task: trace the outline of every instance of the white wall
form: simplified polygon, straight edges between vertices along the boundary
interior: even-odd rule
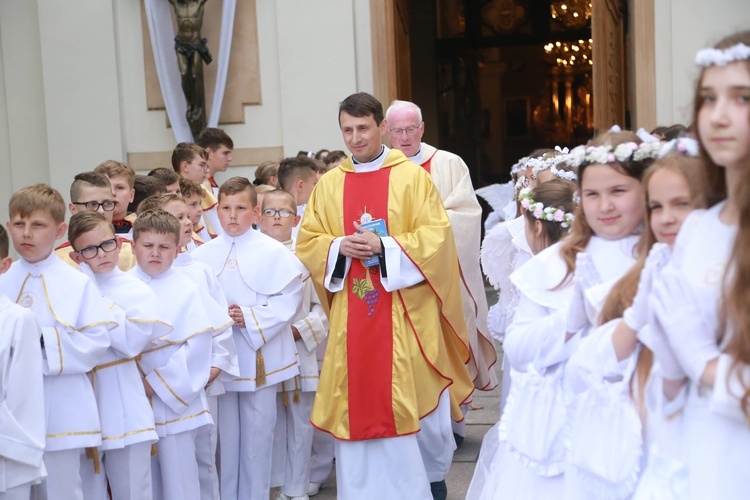
[[[746,29],[750,26],[750,1],[743,0],[655,0],[655,22],[656,88],[657,124],[666,126],[676,123],[689,125],[692,118],[692,104],[695,82],[699,72],[694,63],[695,53],[702,48],[712,46],[726,35]]]

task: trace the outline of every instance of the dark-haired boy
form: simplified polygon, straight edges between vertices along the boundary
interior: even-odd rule
[[[204,184],[209,170],[207,163],[208,154],[204,149],[196,144],[183,142],[178,144],[173,151],[171,160],[174,171],[182,177],[192,180],[200,185],[203,191],[201,203],[202,209],[202,223],[206,228],[211,237],[214,238],[222,232],[220,223],[217,214],[217,207],[218,201],[211,188]]]
[[[17,303],[31,310],[42,328],[42,351],[45,401],[46,437],[44,460],[48,476],[40,488],[47,499],[82,499],[80,467],[80,456],[86,448],[95,448],[101,444],[101,429],[95,396],[87,373],[99,363],[110,344],[109,330],[117,326],[107,303],[91,280],[57,258],[53,252],[56,240],[62,238],[67,227],[64,221],[65,204],[59,192],[42,183],[21,189],[12,195],[9,206],[10,220],[7,225],[14,247],[20,257],[0,281],[0,292],[10,297],[17,297]]]
[[[278,182],[280,188],[292,194],[296,200],[297,208],[297,213],[302,219],[307,202],[319,178],[318,173],[318,167],[313,159],[302,157],[292,157],[281,160],[278,172]],[[299,223],[294,226],[292,236],[296,238],[299,228]]]
[[[196,458],[196,437],[200,428],[213,424],[204,388],[209,381],[212,359],[212,335],[229,327],[232,323],[226,312],[211,302],[198,285],[172,266],[179,250],[180,224],[174,216],[162,210],[142,211],[134,225],[134,249],[138,264],[131,272],[155,292],[161,319],[173,326],[173,330],[140,354],[137,361],[147,396],[151,399],[159,442],[157,449],[157,459],[154,463],[154,494],[155,498],[199,500],[200,496],[199,468]]]
[[[204,148],[208,154],[207,163],[209,171],[205,183],[212,191],[215,197],[218,197],[218,193],[219,187],[215,179],[216,172],[225,172],[232,160],[232,151],[234,148],[233,140],[221,129],[217,128],[205,128],[196,139],[196,144]]]
[[[32,313],[12,301],[0,291],[0,374],[0,409],[0,467],[4,472],[5,480],[0,486],[0,498],[30,498],[31,483],[37,483],[46,475],[43,464],[45,440],[44,399],[42,370],[42,358],[39,340],[42,332]],[[0,226],[0,276],[11,267],[12,259],[8,256],[9,246],[9,237],[4,227]]]
[[[180,176],[172,170],[163,167],[159,167],[152,170],[148,173],[147,177],[153,177],[161,181],[165,185],[167,193],[175,193],[180,194],[180,186],[179,182]]]
[[[234,176],[222,184],[219,193],[219,214],[224,233],[193,251],[193,257],[210,265],[218,277],[229,302],[229,312],[235,323],[233,331],[240,368],[240,377],[224,383],[226,393],[219,397],[219,430],[221,461],[221,493],[228,498],[268,498],[270,487],[271,452],[276,415],[277,384],[294,378],[299,372],[291,325],[300,307],[306,270],[283,245],[252,228],[257,214],[257,193],[248,179]]]

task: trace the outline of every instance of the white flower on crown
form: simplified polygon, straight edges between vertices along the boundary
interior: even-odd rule
[[[634,142],[626,142],[628,143],[623,143],[617,146],[614,151],[614,155],[615,159],[619,162],[623,162],[629,159],[635,150],[638,149],[638,145]]]
[[[592,147],[587,150],[587,158],[590,163],[604,164],[608,163],[609,156],[610,152],[610,148],[602,146],[603,147]]]
[[[586,146],[581,145],[576,147],[572,149],[566,157],[565,162],[569,166],[577,168],[583,163],[586,157]]]
[[[697,141],[689,137],[680,137],[682,138],[673,139],[662,146],[659,152],[659,158],[661,158],[672,152],[678,152],[689,157],[695,157],[699,156],[699,145]]]
[[[696,55],[695,61],[697,65],[702,67],[717,66],[724,66],[732,62],[746,60],[750,59],[750,48],[743,43],[739,43],[725,49],[706,48],[699,51]]]
[[[562,170],[557,169],[556,165],[554,165],[550,168],[550,172],[557,177],[565,180],[572,181],[577,181],[577,176],[575,172]]]
[[[639,145],[638,149],[634,151],[633,156],[633,160],[638,161],[642,161],[646,159],[654,159],[658,157],[659,151],[661,148],[661,143],[655,142],[651,142],[647,143],[643,143]]]

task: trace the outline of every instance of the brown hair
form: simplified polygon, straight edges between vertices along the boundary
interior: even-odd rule
[[[148,174],[149,177],[153,177],[159,180],[166,186],[173,184],[179,181],[180,177],[176,172],[163,167],[159,167],[150,171]]]
[[[69,221],[68,232],[68,239],[74,250],[78,250],[75,245],[76,240],[84,234],[95,229],[101,225],[103,225],[109,229],[115,238],[115,233],[112,225],[100,212],[94,212],[84,211],[73,215]]]
[[[205,128],[198,136],[195,141],[196,144],[205,149],[207,148],[216,151],[222,146],[226,146],[229,150],[234,149],[233,141],[221,128]]]
[[[376,98],[369,94],[364,92],[359,92],[349,96],[340,103],[338,116],[340,121],[341,112],[345,112],[351,116],[360,118],[365,117],[372,116],[377,125],[380,125],[384,118],[384,114],[382,105]]]
[[[23,218],[28,217],[35,211],[47,211],[57,224],[64,222],[66,206],[62,196],[57,190],[45,184],[40,184],[24,187],[12,195],[9,204],[9,213],[11,217],[18,216]]]
[[[256,168],[255,173],[255,179],[252,183],[257,186],[264,184],[268,184],[271,177],[277,176],[279,168],[279,162],[275,161],[265,161]]]
[[[645,226],[637,245],[638,260],[621,279],[616,282],[605,299],[600,316],[600,325],[623,316],[625,309],[631,306],[637,291],[641,275],[649,250],[657,240],[651,226],[651,210],[648,195],[648,185],[655,173],[661,170],[669,170],[683,175],[689,187],[692,203],[696,209],[706,207],[705,191],[706,183],[705,172],[700,158],[688,157],[675,152],[657,160],[645,171],[642,182],[646,190],[646,200],[647,216],[645,220]],[[630,382],[630,392],[632,398],[638,397],[636,404],[642,409],[646,383],[653,363],[653,354],[647,347],[643,346],[637,362],[635,370]],[[638,383],[637,392],[633,386],[636,379]]]
[[[171,158],[171,162],[173,169],[177,174],[181,175],[180,167],[183,162],[192,162],[196,157],[200,157],[207,161],[208,155],[204,148],[193,143],[182,142],[177,144],[177,145],[173,151]]]
[[[180,223],[173,215],[161,209],[151,210],[140,213],[133,225],[133,241],[136,242],[142,233],[151,232],[159,234],[170,234],[174,236],[176,245],[179,245],[180,233]]]
[[[162,194],[152,195],[142,201],[142,202],[138,208],[138,213],[139,215],[144,212],[162,209],[167,203],[174,201],[185,202],[181,195],[174,193],[164,193]]]
[[[289,190],[294,182],[300,179],[306,180],[315,175],[317,171],[317,166],[315,162],[309,158],[290,157],[282,160],[279,167],[277,176],[280,189]]]
[[[167,191],[166,185],[158,178],[153,176],[145,176],[140,175],[136,176],[134,185],[135,193],[132,201],[128,207],[128,212],[137,212],[142,201],[151,196],[158,194],[166,193]]]
[[[738,206],[738,228],[731,255],[726,267],[720,316],[720,333],[722,338],[731,327],[732,335],[727,344],[726,351],[732,358],[732,364],[725,383],[729,384],[729,378],[734,377],[745,392],[739,395],[742,410],[748,422],[750,422],[750,387],[742,373],[746,366],[750,364],[750,253],[746,250],[750,244],[750,166],[745,166],[741,174],[741,178],[737,186],[736,198]],[[705,148],[702,148],[709,181],[709,201],[712,205],[726,197],[727,193],[725,173],[708,155]],[[750,31],[743,31],[724,38],[714,48],[725,49],[740,43],[750,46]],[[697,81],[694,105],[694,120],[697,120],[702,102],[701,88],[705,68]],[[697,139],[703,144],[700,134],[700,128],[696,127]],[[742,61],[749,73],[750,62]]]
[[[274,197],[283,198],[290,203],[290,207],[296,216],[297,211],[296,200],[292,194],[282,189],[276,189],[271,191],[264,193],[263,200],[263,204],[262,209],[265,209],[265,206],[268,199]]]
[[[103,174],[99,173],[93,172],[85,172],[77,174],[74,178],[74,180],[70,187],[70,198],[71,202],[76,202],[80,199],[82,188],[88,186],[92,186],[111,189],[111,184],[108,177]]]
[[[181,176],[179,180],[180,186],[180,192],[183,198],[187,198],[191,196],[197,195],[202,198],[203,194],[203,190],[199,184],[193,180],[182,177]]]
[[[340,160],[348,158],[347,157],[346,153],[340,150],[334,150],[329,153],[323,160],[327,167]]]
[[[94,172],[104,174],[110,179],[115,176],[122,176],[126,177],[130,189],[134,189],[135,172],[132,168],[125,164],[114,160],[108,160],[98,165],[94,170]]]
[[[559,179],[554,179],[545,183],[537,185],[530,193],[532,199],[543,204],[546,207],[554,207],[562,209],[565,213],[571,213],[575,210],[576,204],[573,199],[576,188],[575,182]],[[527,222],[533,224],[537,221],[541,223],[543,228],[545,241],[545,247],[554,244],[567,234],[568,228],[563,228],[560,222],[556,222],[538,219],[534,217],[533,213],[527,210],[524,214]]]
[[[247,178],[237,176],[229,179],[222,184],[219,189],[219,202],[222,196],[238,194],[246,190],[250,198],[253,207],[257,205],[257,193],[252,183]]]
[[[5,228],[0,224],[0,259],[5,259],[9,254],[9,237],[7,232]]]
[[[576,254],[584,251],[594,234],[586,219],[582,203],[576,208],[575,219],[570,235],[562,244],[560,253],[566,265],[567,271],[565,277],[554,289],[561,289],[569,284],[575,269]],[[635,133],[628,131],[614,132],[608,131],[597,136],[589,142],[588,146],[598,147],[608,145],[614,148],[622,143],[633,142],[638,144],[642,142]],[[610,162],[606,164],[620,173],[640,181],[646,168],[653,162],[649,159],[641,161]],[[578,190],[582,190],[583,179],[586,168],[595,163],[584,163],[578,167]]]

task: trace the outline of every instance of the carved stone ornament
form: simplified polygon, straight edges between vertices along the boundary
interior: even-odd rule
[[[522,23],[526,17],[526,7],[515,4],[515,0],[493,0],[489,5],[485,6],[483,14],[484,22],[498,33],[503,34],[513,33]]]

